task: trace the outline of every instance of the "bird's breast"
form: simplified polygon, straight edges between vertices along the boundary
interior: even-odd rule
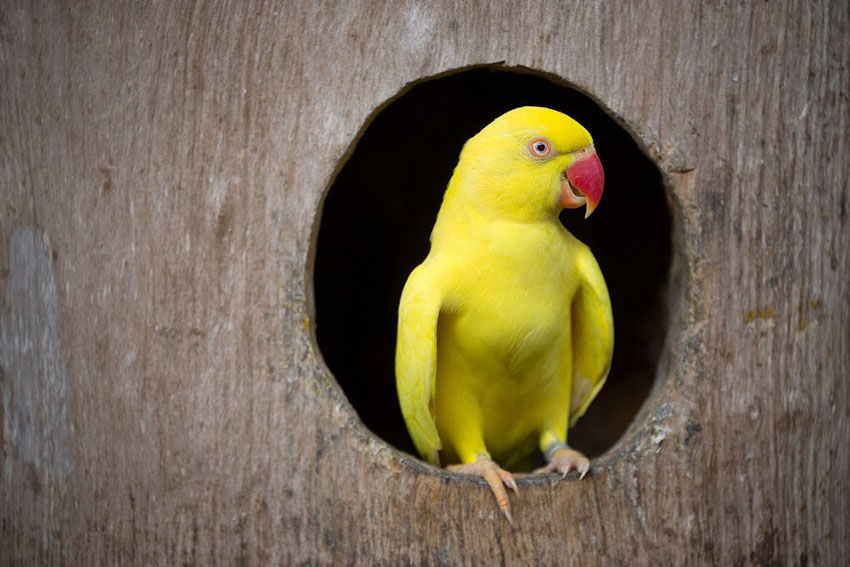
[[[562,358],[564,344],[569,340],[571,303],[578,284],[571,259],[570,247],[560,238],[534,239],[525,233],[469,251],[457,270],[453,309],[441,317],[438,333],[438,348],[472,368],[520,380],[527,374],[553,374]]]
[[[476,367],[481,368],[497,365],[506,371],[517,371],[544,359],[556,345],[567,338],[569,331],[569,301],[565,294],[536,294],[535,290],[509,287],[503,281],[492,286],[483,301],[472,301],[457,311],[441,317],[438,333],[438,341]]]

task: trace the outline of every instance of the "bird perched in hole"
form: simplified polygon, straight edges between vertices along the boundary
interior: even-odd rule
[[[400,299],[395,367],[399,400],[407,428],[419,453],[431,464],[452,464],[448,469],[485,478],[508,520],[513,522],[506,486],[517,493],[517,485],[509,469],[527,461],[536,448],[542,452],[548,464],[536,472],[587,473],[590,460],[567,445],[567,430],[582,415],[605,382],[613,351],[613,320],[608,292],[600,269],[589,248],[569,233],[557,219],[561,209],[586,206],[586,218],[597,207],[603,191],[604,174],[589,132],[571,117],[544,107],[521,107],[503,114],[466,142],[447,188],[432,234],[430,254],[409,276]]]

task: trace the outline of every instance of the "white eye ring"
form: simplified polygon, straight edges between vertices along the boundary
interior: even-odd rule
[[[529,141],[529,151],[532,156],[538,158],[544,158],[549,156],[552,151],[552,144],[546,137],[539,137]]]

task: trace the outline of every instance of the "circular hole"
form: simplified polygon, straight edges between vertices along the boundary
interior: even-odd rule
[[[608,381],[585,415],[569,433],[570,444],[592,457],[612,447],[632,421],[652,388],[667,326],[666,285],[671,258],[671,220],[660,172],[621,126],[586,95],[544,75],[499,66],[471,69],[417,83],[374,114],[327,193],[318,232],[314,274],[317,341],[327,364],[365,425],[395,447],[416,455],[403,421],[395,392],[394,357],[398,301],[408,274],[428,253],[430,232],[463,143],[496,117],[513,108],[525,105],[543,106],[562,111],[580,122],[592,135],[606,174],[605,198],[590,219],[583,220],[584,209],[563,212],[560,219],[573,234],[591,247],[605,276],[613,306],[615,325],[615,353]]]

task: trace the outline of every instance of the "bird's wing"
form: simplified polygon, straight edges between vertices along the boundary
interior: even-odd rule
[[[589,249],[583,249],[578,258],[577,265],[581,283],[572,303],[572,338],[574,371],[571,390],[570,413],[569,423],[570,427],[582,416],[605,382],[609,371],[613,352],[614,338],[613,319],[611,305],[606,285],[598,264]]]
[[[397,387],[402,413],[409,432],[419,453],[431,464],[439,465],[438,452],[442,446],[433,416],[436,388],[437,344],[437,326],[441,304],[441,295],[425,264],[416,268],[408,278],[400,299],[395,367]]]

